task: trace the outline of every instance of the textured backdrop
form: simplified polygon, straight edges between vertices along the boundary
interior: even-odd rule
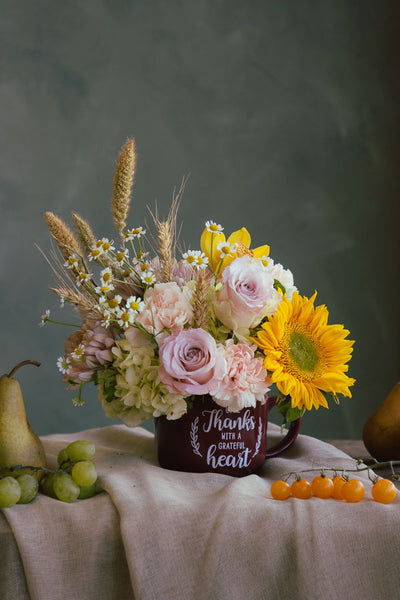
[[[54,318],[66,319],[50,289],[52,273],[34,244],[48,252],[50,244],[42,213],[50,209],[69,223],[72,210],[83,215],[99,236],[110,236],[113,229],[109,205],[115,161],[126,137],[135,136],[139,158],[130,225],[144,225],[148,206],[166,214],[173,190],[184,175],[190,174],[180,212],[182,238],[197,248],[206,218],[223,224],[227,233],[246,225],[256,246],[269,242],[273,258],[293,271],[298,289],[307,296],[318,290],[317,302],[329,305],[331,322],[345,323],[356,343],[349,374],[357,379],[352,399],[343,399],[340,406],[307,414],[302,431],[323,438],[359,437],[366,417],[379,405],[399,378],[399,204],[400,181],[399,38],[400,7],[397,0],[329,1],[222,0],[74,1],[1,1],[0,38],[0,195],[1,373],[8,372],[14,364],[28,357],[42,362],[42,368],[26,367],[18,373],[31,423],[39,434],[74,431],[111,423],[104,416],[92,388],[82,409],[71,406],[71,393],[64,390],[55,364],[69,330],[51,324],[39,329],[40,315],[49,307]]]

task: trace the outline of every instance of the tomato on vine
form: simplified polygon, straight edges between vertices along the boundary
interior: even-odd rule
[[[295,480],[291,485],[291,492],[293,497],[301,499],[308,499],[311,494],[311,485],[306,479],[301,478]]]
[[[333,487],[332,496],[334,499],[341,500],[343,499],[342,488],[346,481],[342,476],[336,475],[333,479]]]
[[[320,498],[325,499],[329,498],[332,494],[334,486],[332,479],[322,474],[315,477],[314,478],[311,483],[311,490],[314,496]]]
[[[291,490],[290,485],[286,482],[282,480],[276,480],[271,486],[270,491],[273,498],[277,500],[285,500],[289,498],[291,494]]]
[[[395,486],[393,482],[387,479],[381,479],[374,483],[372,489],[372,493],[373,499],[377,502],[385,504],[391,503],[394,499],[396,495],[397,491]]]
[[[363,484],[360,480],[352,479],[346,482],[345,482],[342,488],[342,493],[343,497],[347,502],[354,503],[359,502],[363,498],[365,493],[365,489]]]

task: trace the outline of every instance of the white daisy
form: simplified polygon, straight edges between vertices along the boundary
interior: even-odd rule
[[[134,324],[135,312],[131,310],[127,309],[127,310],[120,309],[117,311],[117,315],[118,323],[121,327],[126,328],[133,325]]]
[[[79,344],[71,354],[71,357],[76,360],[79,360],[83,358],[85,351],[85,347],[83,344]]]
[[[102,285],[95,287],[95,292],[100,295],[104,295],[109,292],[114,290],[114,287],[112,283],[106,284],[108,283],[102,283]]]
[[[127,309],[134,312],[135,313],[141,312],[144,308],[145,304],[140,298],[134,296],[130,296],[126,301],[126,305]]]
[[[68,269],[72,269],[77,267],[78,265],[78,258],[74,255],[70,255],[64,264],[64,266]]]
[[[221,258],[224,258],[233,254],[234,250],[233,246],[228,242],[224,241],[219,243],[218,242],[217,249],[221,254]]]
[[[108,267],[104,269],[100,272],[100,275],[102,284],[107,285],[112,283],[113,275],[110,267]]]
[[[214,233],[220,233],[222,232],[224,228],[220,225],[212,221],[206,221],[205,226],[209,232]]]
[[[82,272],[78,274],[76,278],[76,283],[79,288],[83,283],[84,283],[88,282],[91,278],[92,280],[93,275],[92,273]]]
[[[192,250],[188,250],[188,251],[182,254],[183,259],[191,266],[194,266],[196,263],[196,259],[197,257],[200,253],[200,251]]]
[[[60,372],[64,374],[68,374],[70,370],[70,360],[68,357],[60,356],[57,360],[57,366]]]
[[[141,226],[130,230],[126,230],[124,233],[124,237],[126,241],[130,241],[136,238],[138,238],[138,239],[146,234],[146,230],[144,230]]]
[[[122,250],[116,253],[115,258],[118,263],[121,264],[125,261],[128,261],[129,259],[129,253],[128,249],[124,249],[126,250]]]
[[[143,274],[142,273],[141,280],[141,281],[147,285],[151,285],[155,283],[156,282],[156,278],[154,274],[154,273],[149,270]]]

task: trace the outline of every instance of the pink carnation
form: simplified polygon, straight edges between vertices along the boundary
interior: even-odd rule
[[[170,392],[185,395],[201,395],[209,393],[210,389],[214,388],[226,372],[225,361],[213,337],[203,329],[187,329],[166,337],[160,348],[160,359],[159,376]]]
[[[210,392],[215,402],[221,406],[226,408],[229,412],[236,412],[246,407],[255,407],[256,401],[265,402],[265,396],[269,390],[270,381],[269,379],[261,357],[254,357],[256,346],[249,346],[244,343],[235,344],[231,338],[226,343],[224,355],[227,367],[227,371],[225,375],[215,388]]]
[[[149,333],[156,335],[164,330],[179,331],[192,319],[193,313],[191,305],[189,300],[181,290],[176,282],[169,282],[167,283],[159,283],[148,289],[145,296],[145,301],[146,307],[135,319],[137,323],[141,324]]]

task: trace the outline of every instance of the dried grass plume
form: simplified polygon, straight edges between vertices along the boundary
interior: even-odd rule
[[[67,260],[72,253],[74,253],[81,257],[82,251],[78,242],[70,228],[61,219],[51,212],[45,212],[45,222],[50,232],[57,244],[64,259]]]
[[[134,138],[128,140],[122,149],[118,159],[114,177],[113,194],[111,202],[111,207],[115,226],[122,238],[122,233],[126,226],[126,219],[128,214],[136,166],[136,151]]]

